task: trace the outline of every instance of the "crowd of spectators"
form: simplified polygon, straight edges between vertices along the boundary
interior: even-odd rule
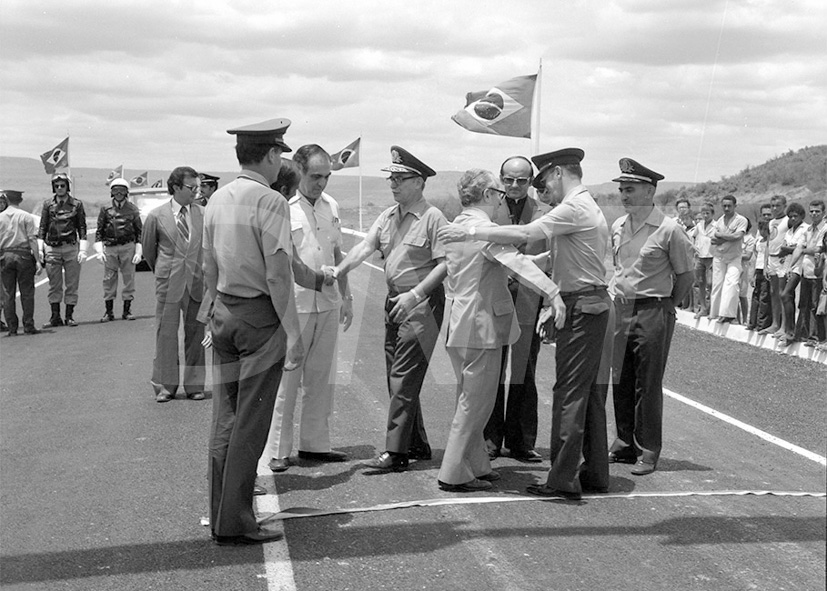
[[[696,319],[706,317],[719,323],[741,323],[749,330],[777,339],[781,347],[800,342],[805,346],[827,351],[827,276],[825,270],[827,255],[827,225],[824,200],[812,200],[807,210],[799,203],[787,204],[785,196],[775,195],[769,203],[761,204],[757,224],[737,212],[737,198],[730,194],[721,199],[722,212],[716,216],[715,203],[704,201],[698,213],[694,213],[687,199],[676,202],[677,220],[692,240],[695,257],[695,278],[693,291],[683,304],[684,309],[694,310]]]

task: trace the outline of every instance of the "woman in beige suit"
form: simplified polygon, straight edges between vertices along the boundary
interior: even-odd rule
[[[474,169],[466,172],[458,183],[458,193],[464,209],[453,222],[469,229],[469,240],[446,245],[447,277],[446,314],[448,327],[446,347],[457,377],[457,406],[438,478],[439,488],[454,492],[471,492],[491,489],[491,482],[500,478],[499,474],[492,471],[483,436],[483,429],[493,409],[499,377],[502,346],[514,343],[520,334],[507,281],[509,271],[515,274],[521,282],[544,295],[554,311],[555,323],[562,327],[565,317],[565,309],[556,286],[530,259],[520,254],[515,247],[494,245],[473,239],[477,227],[494,226],[491,217],[505,193],[495,175],[489,171]]]

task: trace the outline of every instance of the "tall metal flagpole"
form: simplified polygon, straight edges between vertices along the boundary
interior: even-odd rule
[[[361,165],[363,148],[361,142],[362,138],[362,134],[360,132],[359,149],[359,231],[362,232],[363,230],[363,220],[362,197],[362,167]]]
[[[542,74],[542,57],[540,60],[533,98],[531,124],[531,155],[539,154],[541,113],[541,104],[542,94],[541,90]]]

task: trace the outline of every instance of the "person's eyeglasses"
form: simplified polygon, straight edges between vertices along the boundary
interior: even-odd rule
[[[419,175],[408,175],[406,176],[392,176],[387,178],[386,180],[389,185],[397,185],[401,183],[406,180],[416,178],[420,178]]]
[[[501,201],[507,194],[506,191],[493,187],[489,187],[488,190],[495,192],[498,196],[498,197]]]
[[[192,192],[194,193],[200,190],[200,186],[198,185],[190,185],[182,184],[183,187],[188,189]]]
[[[509,186],[515,183],[519,186],[526,186],[531,179],[528,177],[512,177],[506,176],[501,179],[503,183],[507,186]]]
[[[111,194],[121,194],[126,195],[128,192],[126,188],[113,188],[115,189],[111,189]]]
[[[55,189],[62,188],[68,188],[68,184],[62,183],[56,183],[54,186]]]

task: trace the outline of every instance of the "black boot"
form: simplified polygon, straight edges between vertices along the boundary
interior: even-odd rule
[[[135,318],[131,312],[131,306],[132,300],[124,300],[123,305],[123,311],[122,318],[126,320],[135,320]]]
[[[63,326],[63,321],[60,314],[60,302],[56,303],[50,303],[51,311],[51,316],[49,321],[43,325],[43,328],[46,328]]]
[[[67,304],[65,314],[65,325],[68,326],[76,327],[78,326],[73,317],[73,311],[75,306]]]
[[[101,323],[107,322],[115,320],[113,311],[114,307],[114,300],[105,300],[105,314],[100,320]]]

